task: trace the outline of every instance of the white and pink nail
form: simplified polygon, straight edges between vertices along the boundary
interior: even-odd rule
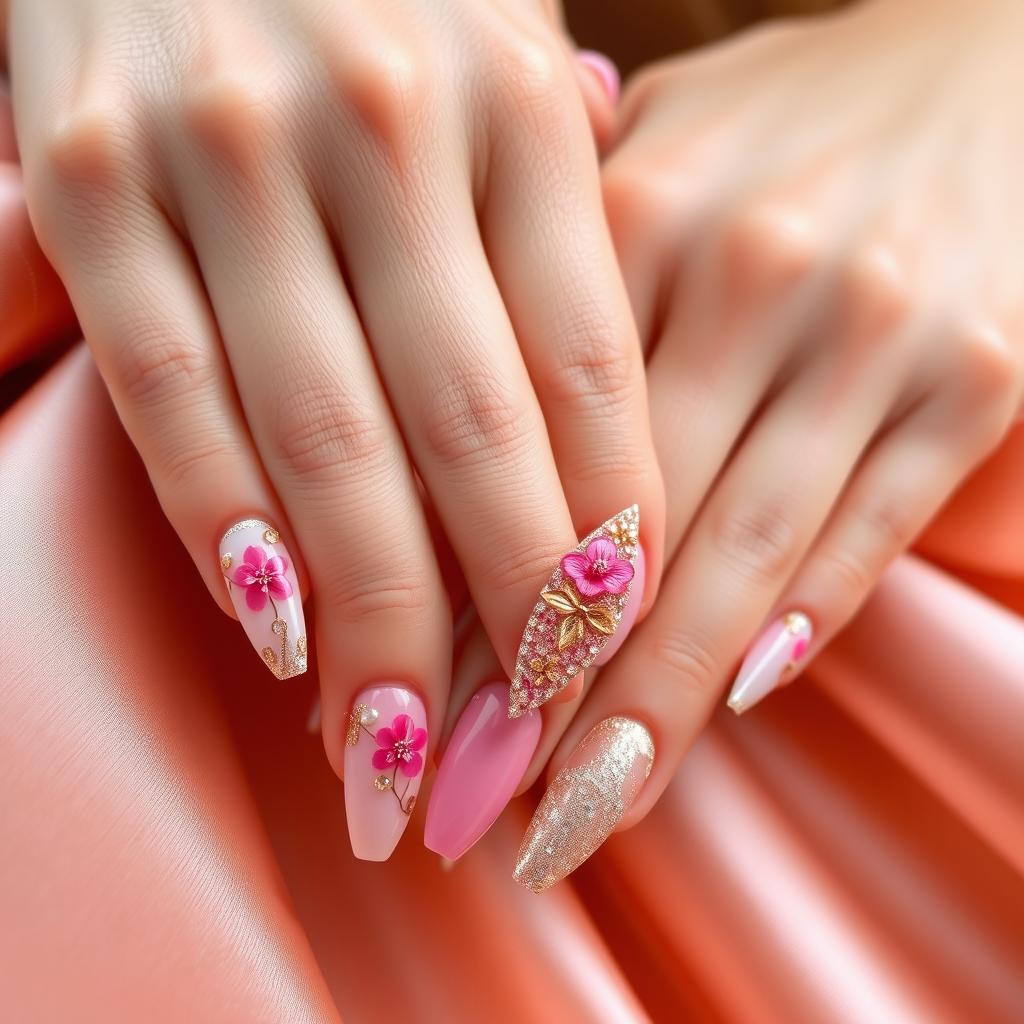
[[[248,638],[270,671],[279,679],[287,679],[305,673],[308,661],[307,642],[301,598],[293,563],[277,529],[263,520],[247,519],[235,524],[225,532],[219,544],[220,564],[235,610]]]
[[[728,706],[739,715],[747,711],[759,702],[797,669],[810,644],[813,632],[811,621],[802,611],[791,611],[772,622],[750,648],[742,664],[728,699]]]

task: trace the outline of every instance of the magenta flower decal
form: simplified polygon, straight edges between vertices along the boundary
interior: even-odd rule
[[[427,730],[414,726],[413,718],[406,714],[399,714],[393,720],[391,726],[378,729],[375,738],[378,748],[373,754],[372,765],[378,770],[385,770],[394,766],[409,778],[415,777],[423,769],[423,757],[419,752],[427,743]]]
[[[268,558],[267,553],[262,547],[253,545],[246,548],[243,557],[243,561],[230,576],[231,581],[246,590],[246,603],[254,612],[263,610],[269,598],[273,606],[274,599],[283,599],[289,597],[293,591],[291,585],[285,576],[289,564],[286,558],[278,555]]]
[[[606,537],[596,537],[587,547],[585,553],[574,552],[564,556],[560,563],[563,573],[571,579],[582,597],[596,597],[602,594],[622,594],[634,575],[634,568],[629,561],[618,557],[618,552],[615,543]]]

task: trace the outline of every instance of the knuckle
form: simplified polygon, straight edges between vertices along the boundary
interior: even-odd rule
[[[240,166],[249,165],[269,149],[288,121],[283,90],[268,77],[262,78],[236,70],[218,72],[200,78],[188,88],[181,102],[181,118],[184,128],[201,148]]]
[[[493,545],[492,550],[501,556],[492,558],[481,570],[480,575],[483,584],[493,592],[520,592],[536,594],[543,585],[542,581],[550,575],[553,566],[558,564],[559,551],[538,549],[528,552],[516,551],[511,545]]]
[[[871,588],[874,577],[862,558],[845,548],[833,548],[822,553],[821,565],[824,572],[837,581],[842,589],[854,594],[864,594]]]
[[[437,607],[437,596],[431,592],[427,573],[410,574],[407,567],[416,561],[411,558],[403,565],[396,565],[386,560],[374,571],[368,571],[365,565],[343,567],[317,580],[317,596],[332,621],[354,624],[365,624],[380,620],[403,619],[406,624],[424,622]],[[354,569],[361,571],[356,577]]]
[[[532,418],[499,382],[486,373],[477,373],[446,380],[430,397],[423,412],[423,440],[431,456],[442,465],[452,467],[473,466],[492,461],[505,465],[522,457],[529,442],[528,424],[532,423]]]
[[[789,206],[763,201],[743,206],[723,228],[721,239],[722,271],[728,283],[730,297],[740,301],[762,301],[787,294],[803,282],[815,267],[818,255],[815,232],[810,217],[801,210]]]
[[[224,467],[242,462],[247,456],[238,443],[226,437],[206,436],[199,440],[192,436],[177,444],[167,445],[161,455],[160,468],[167,483],[174,489],[187,489],[198,481],[215,480]]]
[[[126,329],[132,339],[131,345],[122,353],[117,371],[118,387],[129,403],[153,410],[169,402],[175,402],[205,391],[214,386],[218,375],[218,368],[208,347],[169,333],[159,324],[143,323]]]
[[[665,668],[672,683],[699,696],[706,696],[716,687],[721,673],[721,668],[713,653],[705,641],[691,630],[674,624],[660,630],[652,643],[651,653],[656,663]]]
[[[763,501],[758,503],[734,506],[712,514],[711,532],[714,544],[725,560],[756,585],[777,582],[787,571],[797,556],[797,536],[783,503],[772,501]]]
[[[558,131],[568,124],[570,108],[566,101],[569,89],[575,87],[567,61],[563,53],[552,44],[534,38],[522,38],[508,41],[498,57],[500,72],[499,78],[500,90],[499,105],[504,113],[523,126],[543,144],[549,144],[553,131]]]
[[[626,403],[636,390],[639,367],[632,348],[628,345],[625,331],[616,330],[609,318],[603,316],[595,305],[592,310],[573,318],[574,322],[559,330],[560,350],[546,380],[546,390],[555,402],[572,407],[592,408],[598,406],[605,413]]]
[[[386,427],[371,411],[361,407],[345,394],[345,388],[307,383],[281,391],[273,421],[272,441],[277,458],[299,479],[334,479],[339,471],[363,473],[388,462],[391,446]]]
[[[52,128],[42,144],[42,158],[45,171],[61,189],[76,192],[87,191],[92,192],[112,190],[122,185],[133,173],[137,161],[136,126],[128,112],[107,105],[77,108]]]
[[[633,250],[637,243],[649,238],[653,229],[674,218],[686,203],[686,175],[670,175],[650,165],[650,162],[613,154],[603,169],[601,178],[603,202],[611,233],[620,252]]]
[[[397,144],[414,137],[432,93],[433,83],[428,62],[419,50],[391,39],[368,52],[354,53],[347,44],[336,45],[327,63],[333,89],[341,108],[351,113],[369,136],[384,144],[388,150],[393,150]]]
[[[897,255],[889,245],[875,243],[864,247],[850,256],[840,271],[839,289],[839,308],[847,322],[853,329],[848,332],[849,337],[856,337],[859,343],[873,339],[887,339],[899,334],[907,327],[914,309],[914,300],[907,275]]]

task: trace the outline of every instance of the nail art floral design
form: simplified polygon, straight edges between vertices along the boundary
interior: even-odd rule
[[[372,779],[372,787],[380,793],[392,793],[404,814],[410,815],[415,805],[415,794],[408,795],[413,780],[421,774],[424,764],[422,752],[428,741],[427,729],[417,726],[408,714],[402,713],[393,717],[390,726],[382,726],[375,732],[369,728],[379,721],[380,713],[376,708],[357,703],[350,715],[346,740],[347,746],[357,746],[363,733],[377,745],[370,762],[379,773]],[[399,774],[404,784],[401,795],[398,791]]]
[[[269,669],[280,679],[286,679],[306,672],[308,653],[301,602],[292,562],[275,528],[262,520],[243,520],[226,532],[220,543],[220,565],[239,619],[252,643]]]
[[[575,550],[565,555],[543,589],[526,626],[517,655],[516,670],[509,693],[509,718],[514,718],[547,702],[592,663],[615,632],[629,598],[638,550],[639,510],[635,504],[604,523],[581,541]]]

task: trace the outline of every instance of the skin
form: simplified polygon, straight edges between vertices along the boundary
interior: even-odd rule
[[[551,4],[508,0],[437,0],[428,10],[413,0],[274,0],[158,0],[143,7],[125,0],[11,0],[7,49],[29,213],[43,249],[62,278],[119,415],[144,461],[163,508],[223,610],[231,612],[215,551],[221,532],[237,519],[256,514],[279,525],[315,609],[326,750],[340,775],[344,720],[356,692],[373,681],[398,681],[420,692],[436,725],[447,703],[452,645],[451,611],[421,496],[437,516],[503,667],[510,671],[526,616],[553,566],[579,535],[634,501],[644,509],[643,543],[660,565],[664,494],[649,429],[642,355],[603,211],[591,118],[596,82],[580,75]]]
[[[1024,210],[1014,178],[1024,156],[1016,102],[1024,85],[1019,49],[1024,14],[1019,4],[920,3],[885,0],[824,18],[759,28],[720,46],[648,69],[631,83],[622,101],[619,136],[602,172],[606,208],[646,348],[652,420],[668,491],[667,560],[659,603],[599,678],[550,759],[553,774],[592,725],[612,714],[631,715],[651,728],[658,754],[652,775],[621,825],[632,825],[650,810],[720,698],[745,649],[766,624],[791,608],[805,611],[815,626],[810,658],[851,618],[890,561],[910,543],[967,473],[996,448],[1021,407],[1024,384]]]

